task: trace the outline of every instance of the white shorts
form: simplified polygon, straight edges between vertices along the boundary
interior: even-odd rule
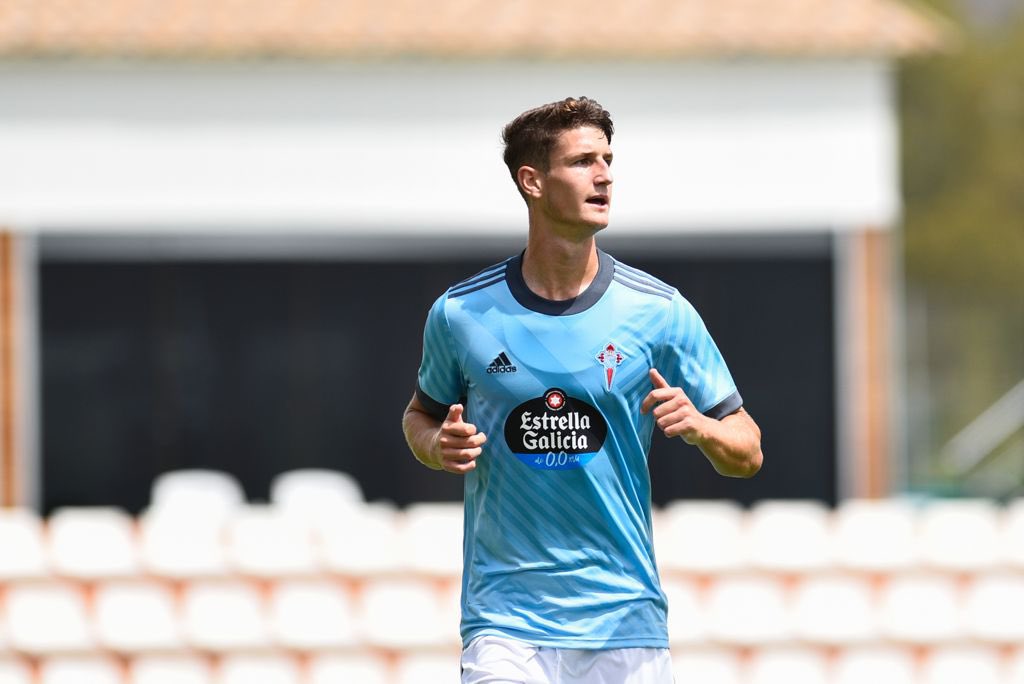
[[[673,684],[672,663],[669,650],[658,648],[627,648],[600,650],[568,649],[533,646],[516,640],[492,636],[480,636],[471,641],[462,653],[462,684]]]

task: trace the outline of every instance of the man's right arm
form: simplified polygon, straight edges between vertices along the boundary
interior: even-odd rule
[[[463,405],[452,404],[444,421],[438,421],[414,394],[403,416],[403,430],[408,444],[415,457],[426,466],[435,470],[443,470],[456,474],[465,474],[477,467],[475,461],[482,452],[482,447],[487,439],[486,434],[477,431],[476,425],[462,421]]]

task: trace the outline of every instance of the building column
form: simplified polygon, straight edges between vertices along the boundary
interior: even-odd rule
[[[36,328],[37,314],[35,297],[36,269],[35,237],[0,229],[0,506],[34,506],[38,504],[37,486],[39,469],[36,401],[38,377],[36,361],[38,357]]]
[[[898,279],[895,272],[893,231],[871,228],[836,234],[836,255],[837,422],[838,487],[840,498],[861,497],[876,498],[890,495],[903,474],[898,446],[897,389],[902,384],[896,361],[895,313]]]

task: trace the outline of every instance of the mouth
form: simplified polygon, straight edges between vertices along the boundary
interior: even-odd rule
[[[609,198],[605,195],[595,195],[587,198],[586,203],[590,204],[594,206],[603,207],[607,207],[609,204]]]

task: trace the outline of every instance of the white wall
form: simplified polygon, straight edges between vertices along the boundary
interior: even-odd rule
[[[596,96],[612,113],[617,125],[613,227],[654,233],[737,229],[798,231],[894,225],[899,213],[896,133],[888,65],[872,60],[794,61],[717,61],[713,62],[552,64],[521,62],[362,62],[108,63],[0,62],[0,224],[24,231],[316,232],[377,234],[464,233],[515,234],[522,230],[526,214],[500,159],[499,128],[522,109],[570,95]]]

